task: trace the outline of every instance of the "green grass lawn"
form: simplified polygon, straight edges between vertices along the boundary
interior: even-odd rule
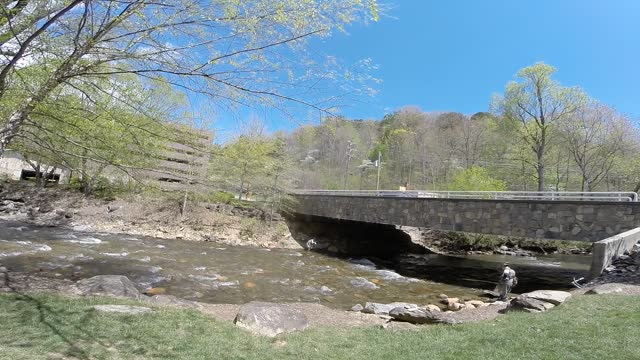
[[[252,336],[229,323],[217,322],[193,310],[156,309],[155,313],[135,316],[97,313],[91,309],[91,305],[108,303],[137,304],[133,302],[109,299],[74,299],[45,294],[28,296],[0,294],[0,359],[28,359],[78,358],[83,359],[140,359],[153,358],[178,359],[640,359],[640,297],[620,296],[582,296],[544,314],[511,313],[492,322],[451,326],[427,326],[416,332],[392,332],[380,329],[339,330],[333,329],[318,329],[290,335],[275,340]]]

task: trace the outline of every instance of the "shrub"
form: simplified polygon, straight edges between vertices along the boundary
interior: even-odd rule
[[[491,177],[485,168],[474,166],[460,172],[454,177],[453,181],[449,184],[448,189],[454,191],[506,191],[506,185],[504,181],[497,179]]]

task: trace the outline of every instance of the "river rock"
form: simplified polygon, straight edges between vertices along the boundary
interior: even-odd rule
[[[384,324],[380,325],[381,328],[390,331],[413,331],[420,330],[420,326],[410,323],[411,322],[394,321],[390,320],[392,321],[385,322]]]
[[[274,337],[278,334],[304,330],[308,327],[308,321],[304,313],[287,305],[262,302],[251,302],[242,306],[239,311],[234,320],[234,324],[255,334]]]
[[[499,298],[500,296],[500,294],[498,292],[490,290],[484,290],[483,289],[481,297],[482,296],[490,298]]]
[[[77,282],[77,287],[82,295],[89,296],[105,296],[131,298],[140,298],[140,293],[133,283],[126,276],[118,275],[99,275],[91,278],[81,280]]]
[[[195,308],[199,307],[197,303],[189,300],[182,299],[172,295],[153,295],[155,296],[147,297],[143,298],[144,301],[150,304],[164,306],[189,307],[195,307]]]
[[[466,305],[456,302],[452,302],[447,305],[447,309],[453,311],[458,311],[464,308],[465,306]]]
[[[354,305],[351,309],[351,311],[358,312],[362,311],[364,308],[361,304],[358,304]]]
[[[388,315],[391,310],[401,307],[406,308],[419,308],[416,304],[405,303],[401,302],[396,302],[387,304],[371,302],[367,302],[364,307],[363,311],[361,312],[366,313],[380,315]]]
[[[555,305],[559,305],[563,303],[571,297],[571,293],[563,291],[547,290],[538,290],[524,294],[531,298],[533,298],[545,302],[551,303]]]
[[[470,306],[476,308],[485,307],[489,305],[489,304],[479,300],[470,300],[465,302],[465,306]]]
[[[376,268],[376,264],[370,260],[365,258],[362,258],[358,259],[349,259],[349,262],[353,264],[360,265],[368,267]]]
[[[135,306],[125,305],[96,305],[92,308],[99,312],[118,313],[132,315],[137,315],[152,312],[151,308]]]
[[[331,245],[327,242],[320,241],[313,239],[311,239],[307,241],[306,246],[307,250],[322,250],[326,249]]]
[[[394,320],[413,323],[414,324],[431,324],[435,323],[452,324],[458,323],[458,321],[450,315],[442,312],[431,311],[423,308],[416,308],[396,307],[389,312],[389,314]]]
[[[441,312],[441,308],[439,306],[432,304],[427,304],[425,308],[430,311],[433,312]]]
[[[459,303],[459,298],[449,298],[445,300],[442,301],[447,305],[447,309],[453,311],[457,311],[463,308],[464,306],[463,304]]]
[[[456,303],[459,302],[459,298],[447,298],[449,297],[442,299],[441,301],[443,304],[448,305],[452,303]]]
[[[554,307],[555,305],[551,303],[543,301],[530,297],[525,294],[521,294],[511,301],[506,309],[506,311],[516,310],[532,312],[543,312]]]
[[[77,226],[73,226],[72,229],[74,231],[85,232],[91,230],[91,226],[87,225],[75,225]]]
[[[144,291],[144,294],[148,296],[161,295],[165,294],[166,292],[166,288],[160,287],[153,287],[155,288],[150,288]]]
[[[360,277],[355,277],[350,280],[351,285],[355,287],[369,289],[378,289],[378,286],[372,282],[364,278]]]

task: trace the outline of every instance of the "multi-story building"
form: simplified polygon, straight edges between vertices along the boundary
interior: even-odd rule
[[[168,142],[164,150],[159,157],[157,162],[152,169],[141,170],[137,172],[141,179],[157,186],[162,189],[169,190],[183,190],[187,188],[199,188],[203,186],[207,177],[208,166],[210,159],[210,152],[213,141],[213,133],[209,131],[188,129],[188,136],[191,140],[189,144],[178,142]]]
[[[180,190],[191,189],[195,190],[203,187],[206,181],[211,147],[213,140],[213,133],[209,131],[195,130],[190,128],[176,127],[175,131],[183,134],[177,134],[176,139],[186,139],[182,141],[167,141],[163,149],[157,153],[152,166],[144,169],[135,169],[125,172],[116,166],[105,166],[89,161],[84,164],[85,168],[94,169],[100,168],[100,175],[112,181],[128,182],[134,180],[166,190]],[[0,176],[5,176],[13,180],[23,180],[36,177],[37,162],[28,162],[19,152],[7,150],[0,159]],[[72,174],[71,170],[64,168],[54,168],[43,163],[39,163],[39,168],[42,175],[47,174],[53,170],[52,182],[68,183]]]

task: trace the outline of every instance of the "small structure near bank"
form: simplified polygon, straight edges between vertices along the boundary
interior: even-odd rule
[[[61,168],[46,164],[33,161],[30,162],[19,153],[15,151],[7,150],[0,157],[0,176],[5,176],[12,180],[24,180],[37,177],[39,172],[41,177],[50,176],[49,182],[50,181],[62,184],[65,184],[69,182],[71,172],[69,169]]]

